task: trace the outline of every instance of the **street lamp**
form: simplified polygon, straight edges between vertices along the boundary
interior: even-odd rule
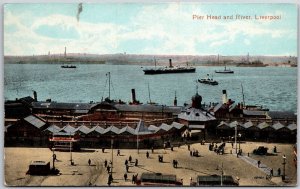
[[[286,160],[286,156],[284,155],[282,156],[283,160],[283,164],[282,162],[283,166],[283,171],[282,180],[285,180],[285,170]]]
[[[241,137],[242,136],[240,132],[238,135],[239,139],[239,152],[241,148],[240,149]]]

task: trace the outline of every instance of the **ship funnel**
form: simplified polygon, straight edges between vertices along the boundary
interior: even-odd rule
[[[169,59],[169,67],[172,68],[173,67],[172,64],[172,59]]]
[[[223,90],[222,93],[223,93],[222,100],[223,104],[226,104],[228,101],[227,94],[226,90]]]
[[[176,90],[175,92],[174,105],[175,106],[177,106],[177,101]]]
[[[135,89],[131,89],[132,95],[132,103],[135,103],[136,102],[136,98]]]
[[[33,92],[34,101],[37,102],[37,93],[38,92],[34,91]]]

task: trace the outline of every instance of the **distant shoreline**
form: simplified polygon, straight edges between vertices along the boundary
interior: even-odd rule
[[[155,61],[157,66],[169,66],[169,59],[172,59],[173,66],[219,66],[217,67],[224,66],[249,67],[297,67],[297,57],[293,56],[230,56],[208,55],[198,56],[186,55],[145,55],[123,54],[97,55],[75,54],[70,55],[53,55],[19,56],[4,56],[4,63],[7,64],[98,64],[121,65],[130,65],[151,66],[155,66]]]

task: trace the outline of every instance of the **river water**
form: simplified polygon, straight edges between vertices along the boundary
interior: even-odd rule
[[[246,104],[259,104],[273,111],[297,111],[297,68],[279,67],[231,67],[230,69],[234,70],[235,74],[217,74],[213,71],[225,69],[222,67],[197,67],[196,73],[172,74],[148,75],[144,75],[143,68],[137,65],[119,65],[97,64],[90,65],[84,64],[77,64],[77,69],[62,69],[60,64],[4,64],[4,94],[5,100],[10,100],[27,96],[32,96],[32,89],[38,93],[38,100],[42,101],[50,98],[54,101],[63,102],[88,102],[92,101],[97,102],[108,96],[108,85],[106,73],[111,72],[111,99],[120,99],[126,102],[131,101],[131,90],[133,87],[136,91],[136,99],[144,103],[149,102],[148,84],[149,84],[151,101],[161,104],[172,105],[176,91],[179,106],[185,102],[190,101],[191,97],[195,94],[198,86],[198,92],[202,97],[202,101],[206,103],[221,101],[222,93],[223,89],[227,90],[228,98],[238,102],[242,102],[242,93],[241,84],[242,82]],[[207,74],[213,74],[213,78],[220,83],[216,86],[212,86],[199,83],[195,83],[197,79],[205,77]]]

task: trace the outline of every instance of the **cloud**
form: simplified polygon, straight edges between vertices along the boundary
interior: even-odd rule
[[[288,28],[275,28],[269,23],[262,24],[254,20],[246,21],[214,21],[204,20],[200,21],[191,19],[193,14],[203,15],[207,14],[200,4],[195,4],[199,6],[187,6],[187,4],[175,3],[167,4],[151,4],[143,6],[138,13],[127,22],[119,23],[107,22],[94,20],[88,23],[87,19],[82,19],[78,23],[75,14],[74,17],[60,14],[54,14],[42,17],[30,17],[26,19],[31,21],[30,26],[24,23],[24,16],[22,12],[17,15],[12,14],[9,10],[5,10],[4,19],[4,28],[9,28],[4,31],[4,55],[13,54],[17,55],[28,54],[47,54],[49,50],[52,53],[63,53],[64,47],[67,46],[68,52],[93,53],[100,53],[100,54],[125,52],[129,50],[125,48],[130,45],[130,53],[152,54],[201,54],[203,50],[207,51],[216,52],[225,45],[237,46],[243,43],[250,47],[252,39],[262,37],[266,40],[281,40],[287,36],[291,39],[296,37],[296,32]],[[133,47],[132,41],[136,42],[141,41],[144,46]],[[13,32],[8,29],[13,28]]]

